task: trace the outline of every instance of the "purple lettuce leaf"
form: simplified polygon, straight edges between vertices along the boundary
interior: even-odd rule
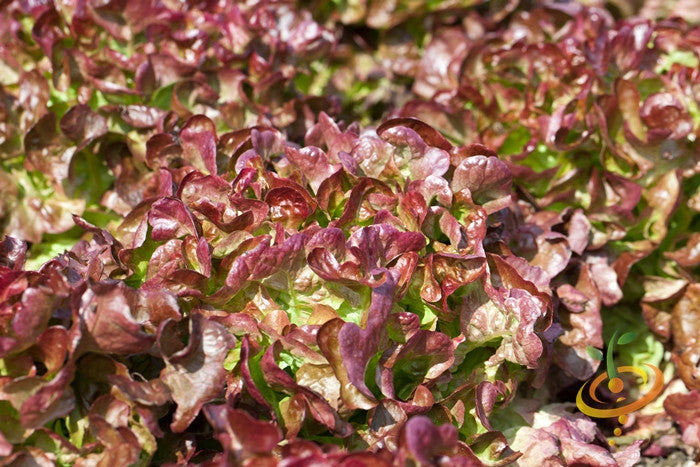
[[[579,264],[566,273],[571,282],[561,285],[555,291],[561,305],[571,312],[559,314],[564,333],[555,344],[553,359],[564,371],[579,379],[583,379],[591,377],[599,363],[591,357],[586,351],[588,345],[598,348],[603,348],[601,305],[601,300],[599,292],[592,277],[592,270],[585,264]]]
[[[666,397],[663,404],[665,411],[674,421],[680,425],[684,442],[691,446],[698,446],[700,443],[700,436],[698,431],[700,427],[700,414],[698,411],[698,401],[699,397],[696,390],[693,390],[686,394],[672,394]]]
[[[281,345],[277,343],[268,348],[262,358],[260,363],[264,378],[272,389],[279,390],[293,394],[294,403],[290,401],[288,411],[307,412],[318,422],[326,427],[335,435],[341,437],[348,437],[353,430],[350,424],[341,418],[338,414],[323,397],[316,392],[298,384],[284,371],[275,362],[274,353],[278,353],[281,349]],[[303,413],[298,416],[300,425],[305,417]],[[298,427],[292,431],[298,432]]]
[[[204,413],[214,429],[216,437],[224,448],[224,458],[233,463],[273,461],[271,453],[282,439],[282,435],[278,427],[274,423],[257,420],[245,411],[233,408],[227,405],[217,405],[209,404],[204,409]]]
[[[152,229],[152,236],[153,240],[158,241],[166,240],[183,236],[187,234],[195,236],[198,236],[198,228],[192,215],[180,200],[173,198],[161,198],[152,204],[148,216],[148,222]]]
[[[511,197],[512,175],[507,165],[497,158],[479,155],[465,158],[455,169],[450,186],[455,193],[459,192],[464,189],[468,189],[474,202],[483,206],[489,215],[490,214],[511,205]]]
[[[408,420],[405,425],[402,433],[403,441],[407,455],[422,463],[428,464],[432,463],[434,457],[450,454],[456,451],[457,443],[457,430],[451,425],[443,425],[437,428],[426,416],[417,416]]]
[[[14,237],[5,235],[0,246],[0,266],[15,270],[20,270],[23,268],[26,257],[27,247],[26,243]]]
[[[160,378],[169,389],[177,408],[170,428],[175,432],[183,432],[199,412],[203,405],[221,395],[226,375],[223,365],[227,350],[234,346],[234,337],[227,332],[223,326],[195,312],[189,319],[178,322],[167,320],[160,325],[158,333],[158,346],[167,366],[161,371]],[[188,340],[186,346],[178,339],[179,335],[188,335]]]
[[[497,289],[482,280],[471,284],[464,295],[460,312],[460,325],[463,333],[471,340],[484,343],[496,338],[501,340],[499,347],[493,358],[497,361],[508,360],[532,368],[537,368],[543,351],[543,345],[540,337],[533,331],[540,326],[541,320],[547,316],[546,304],[543,300],[522,289]]]
[[[375,397],[365,382],[365,375],[369,362],[380,349],[380,342],[384,338],[385,326],[391,311],[392,300],[396,285],[392,275],[387,275],[385,282],[372,290],[371,301],[366,320],[367,325],[364,329],[354,323],[345,323],[338,332],[338,339],[340,355],[347,372],[349,380],[363,394],[369,398]],[[358,346],[357,342],[364,342],[363,346]]]
[[[314,146],[306,146],[299,149],[287,146],[285,149],[285,154],[287,159],[298,168],[307,180],[314,193],[318,193],[320,185],[329,177],[341,168],[340,163],[332,163],[328,155],[319,148]]]
[[[92,140],[105,135],[108,130],[106,119],[97,113],[91,110],[89,106],[83,104],[79,104],[71,108],[61,119],[59,125],[62,132],[69,138],[75,142],[79,143],[79,148],[87,144]]]
[[[519,429],[511,448],[519,450],[524,454],[518,460],[518,465],[528,465],[540,463],[551,463],[555,465],[569,465],[577,463],[598,466],[634,465],[640,458],[639,448],[642,440],[637,441],[621,450],[613,453],[606,447],[594,444],[595,441],[604,441],[594,422],[586,418],[581,414],[573,414],[567,411],[566,406],[558,405],[552,405],[544,407],[535,413],[533,427],[527,426]]]
[[[700,370],[697,365],[700,358],[698,351],[700,345],[696,331],[700,315],[700,308],[698,300],[700,296],[700,286],[697,282],[688,286],[680,300],[674,306],[671,313],[671,328],[674,344],[673,360],[677,368],[679,375],[688,388],[696,390],[700,388]]]
[[[376,405],[376,398],[371,394],[368,396],[363,388],[354,384],[350,376],[351,369],[348,368],[343,357],[343,353],[340,337],[340,331],[346,324],[343,320],[336,318],[328,321],[322,326],[317,335],[319,349],[327,359],[337,379],[340,383],[340,396],[344,404],[350,408],[370,409]],[[357,375],[353,375],[353,378],[357,379]],[[352,368],[353,372],[357,368]]]
[[[0,354],[4,357],[31,347],[47,326],[51,317],[55,310],[56,300],[49,292],[40,288],[30,287],[22,290],[20,299],[14,303],[2,302],[3,328],[3,334],[0,338]]]
[[[445,334],[433,331],[417,330],[407,341],[398,353],[392,363],[393,382],[392,386],[397,393],[398,398],[406,400],[416,388],[420,384],[425,380],[437,379],[440,375],[451,367],[454,361],[454,351],[451,339]]]
[[[80,298],[77,314],[81,329],[80,349],[84,352],[94,352],[113,353],[126,355],[145,351],[152,347],[155,340],[155,336],[144,331],[142,324],[135,319],[134,314],[138,301],[138,292],[119,282],[100,282],[87,288]]]

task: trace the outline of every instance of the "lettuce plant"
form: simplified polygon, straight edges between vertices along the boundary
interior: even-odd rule
[[[634,465],[643,453],[662,455],[672,448],[700,446],[693,406],[698,391],[699,137],[699,28],[681,19],[616,18],[606,9],[574,3],[524,5],[475,2],[313,2],[190,2],[128,1],[5,2],[0,27],[0,379],[0,462],[49,464],[416,465],[456,463],[460,465]],[[694,392],[665,393],[652,415],[640,413],[610,445],[611,428],[575,411],[575,391],[599,369],[596,353],[617,330],[636,332],[637,340],[614,354],[620,361],[660,365],[669,379]],[[678,422],[677,445],[643,433],[650,416]]]

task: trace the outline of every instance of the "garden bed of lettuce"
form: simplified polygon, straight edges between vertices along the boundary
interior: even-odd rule
[[[608,466],[697,460],[700,436],[700,26],[672,11],[636,11],[627,2],[429,1],[336,0],[332,1],[0,0],[0,376],[0,465],[580,465]],[[576,394],[585,381],[603,371],[599,357],[606,351],[619,365],[655,365],[665,375],[662,395],[624,420],[588,418],[576,408]],[[628,380],[623,397],[637,399],[641,389]],[[609,349],[617,332],[635,338]]]

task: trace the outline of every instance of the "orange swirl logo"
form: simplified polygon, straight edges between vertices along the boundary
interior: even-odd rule
[[[618,421],[623,425],[628,419],[627,414],[636,411],[651,402],[663,389],[664,379],[661,370],[655,366],[647,363],[643,363],[653,375],[653,385],[644,393],[642,397],[634,401],[628,402],[625,396],[616,397],[616,403],[627,402],[623,405],[610,408],[597,408],[590,405],[583,399],[586,393],[590,399],[600,404],[604,404],[597,395],[597,388],[607,379],[607,388],[614,394],[619,394],[624,390],[625,382],[617,375],[627,373],[639,376],[643,383],[642,388],[646,389],[649,384],[648,372],[643,368],[635,366],[624,366],[616,367],[613,361],[613,349],[615,345],[623,345],[631,342],[635,338],[635,333],[629,332],[622,335],[618,338],[618,332],[616,331],[609,342],[607,351],[606,360],[607,371],[592,380],[587,380],[577,393],[576,404],[580,411],[586,415],[597,418],[607,418],[618,417]],[[601,351],[590,346],[586,349],[590,356],[598,360],[603,360],[603,355]],[[614,433],[617,437],[623,432],[619,427],[614,429]],[[613,445],[615,441],[610,440],[609,444]]]

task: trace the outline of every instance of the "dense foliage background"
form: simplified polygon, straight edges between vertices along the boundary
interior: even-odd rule
[[[419,464],[490,465],[633,465],[641,455],[662,456],[677,450],[692,458],[700,445],[700,284],[700,32],[691,2],[636,4],[619,0],[608,4],[396,0],[272,1],[0,0],[0,283],[0,456],[2,465],[136,465],[176,463],[387,465]],[[615,361],[632,366],[647,362],[664,370],[664,394],[625,421],[621,436],[611,437],[618,420],[590,420],[573,405],[578,388],[599,369],[594,347],[602,350],[615,331],[634,331],[635,341],[616,347]],[[623,396],[634,400],[641,389],[630,380]]]

